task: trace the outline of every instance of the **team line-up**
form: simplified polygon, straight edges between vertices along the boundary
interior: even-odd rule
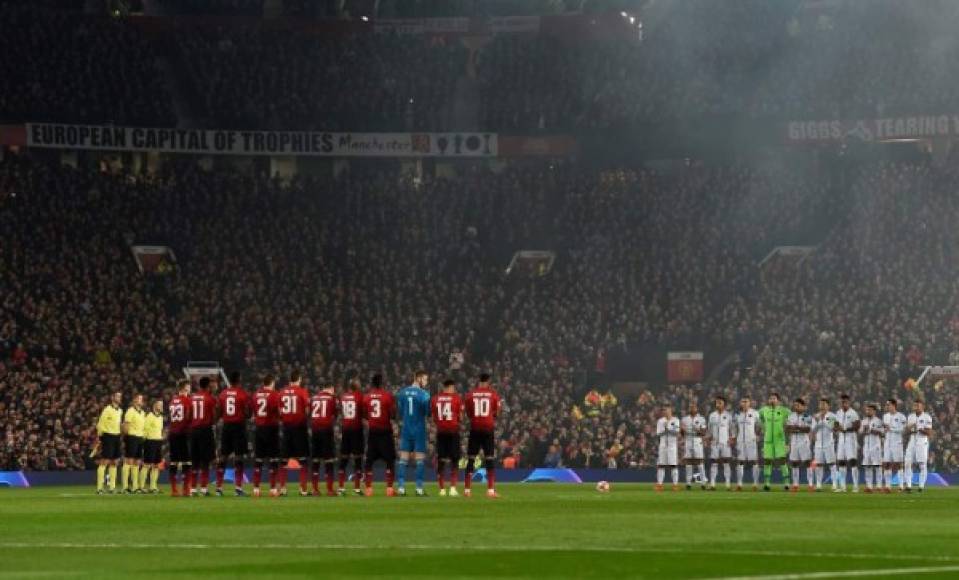
[[[763,489],[769,491],[774,467],[779,467],[786,490],[798,491],[803,467],[809,491],[821,490],[828,465],[833,492],[847,492],[847,479],[851,473],[853,494],[859,491],[859,465],[864,469],[866,493],[880,492],[890,493],[896,474],[900,491],[912,491],[914,466],[919,465],[918,491],[923,491],[927,481],[929,444],[932,433],[932,418],[925,410],[924,400],[916,399],[912,404],[912,413],[907,417],[898,411],[896,399],[886,400],[884,413],[880,418],[877,404],[866,404],[863,418],[852,407],[849,395],[841,395],[839,410],[832,412],[828,398],[818,400],[818,412],[811,416],[806,410],[806,402],[801,398],[794,400],[791,412],[780,404],[780,395],[772,392],[765,407],[755,411],[749,398],[740,399],[740,410],[734,414],[727,410],[726,398],[715,397],[715,408],[706,419],[699,413],[695,401],[689,404],[688,413],[681,420],[673,415],[672,407],[664,406],[656,428],[659,439],[656,490],[662,491],[667,468],[671,471],[673,490],[678,490],[680,458],[685,466],[686,490],[690,489],[697,479],[706,490],[705,449],[709,445],[711,463],[707,489],[715,490],[719,466],[723,467],[726,488],[731,489],[731,467],[736,466],[736,491],[742,491],[745,468],[751,468],[753,490],[758,489],[760,465],[764,474]],[[761,439],[763,454],[758,453]],[[904,439],[909,438],[904,451]]]
[[[479,376],[477,385],[461,398],[453,380],[445,380],[441,392],[432,397],[427,390],[429,375],[422,371],[415,373],[412,383],[394,394],[385,388],[382,375],[374,375],[365,394],[358,379],[351,380],[347,389],[338,396],[330,383],[312,395],[302,386],[300,373],[293,373],[285,387],[277,391],[275,378],[268,374],[252,395],[241,387],[239,373],[230,375],[230,384],[214,396],[209,378],[200,378],[196,392],[189,380],[181,380],[164,416],[164,401],[154,401],[149,412],[145,411],[142,395],[135,395],[125,413],[121,411],[122,392],[113,392],[97,423],[98,445],[97,494],[117,493],[117,465],[122,454],[120,493],[157,493],[165,438],[169,449],[168,465],[172,496],[209,495],[210,465],[216,465],[216,495],[222,495],[227,462],[233,459],[235,495],[244,495],[244,460],[248,454],[247,421],[252,417],[254,428],[253,496],[260,496],[265,468],[268,472],[271,497],[286,495],[287,465],[291,459],[299,462],[299,495],[310,495],[307,482],[312,481],[312,495],[320,495],[320,469],[324,467],[327,496],[346,495],[347,466],[353,462],[353,490],[356,495],[373,495],[373,468],[377,461],[385,462],[386,496],[406,495],[405,480],[410,462],[415,466],[415,494],[425,496],[424,483],[428,417],[435,423],[438,483],[440,496],[455,496],[461,452],[460,428],[463,415],[470,421],[463,495],[470,496],[474,469],[481,454],[486,467],[487,497],[497,498],[494,433],[501,402],[486,373]],[[337,459],[334,428],[338,419],[340,428],[340,453]],[[398,459],[394,437],[394,420],[400,420]],[[214,425],[222,421],[218,455]],[[334,471],[338,464],[338,488],[334,490]],[[168,419],[167,434],[164,439],[164,419]]]

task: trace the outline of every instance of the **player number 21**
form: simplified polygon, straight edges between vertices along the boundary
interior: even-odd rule
[[[314,401],[312,407],[312,413],[313,417],[327,417],[327,400],[321,400],[319,401]]]
[[[474,415],[478,417],[485,417],[489,416],[490,412],[490,399],[473,399],[474,409]]]

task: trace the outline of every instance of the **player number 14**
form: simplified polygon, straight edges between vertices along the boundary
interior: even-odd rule
[[[452,411],[452,407],[451,402],[441,402],[443,401],[437,403],[437,408],[438,414],[441,420],[447,421],[451,421],[453,417]]]

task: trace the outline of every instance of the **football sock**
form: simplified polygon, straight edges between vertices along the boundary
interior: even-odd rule
[[[308,477],[309,479],[308,466],[306,461],[303,457],[300,464],[299,477],[300,491],[306,491],[307,489]]]
[[[319,483],[320,475],[319,477],[320,468],[320,464],[314,461],[311,466],[312,484],[312,488],[315,493],[319,493]]]
[[[814,469],[811,467],[807,467],[806,470],[807,481],[807,485],[812,486],[814,485]]]
[[[109,487],[110,490],[115,490],[117,482],[117,465],[108,465]]]
[[[360,489],[362,480],[363,469],[361,457],[354,457],[354,489]]]
[[[286,464],[281,464],[278,469],[278,483],[280,488],[282,489],[286,488],[287,481],[288,477],[288,470]]]
[[[439,489],[442,490],[444,489],[444,473],[446,461],[444,460],[438,460],[437,465],[437,481]]]
[[[139,489],[147,489],[148,479],[152,472],[155,467],[144,465],[139,468]]]
[[[792,471],[792,480],[794,484],[795,485],[799,485],[800,481],[800,469],[797,467],[793,467],[791,471]]]
[[[833,488],[838,488],[839,483],[838,480],[838,470],[835,464],[830,464],[830,475]]]
[[[222,489],[225,473],[225,466],[223,461],[217,462],[216,473],[216,489]]]
[[[904,475],[902,467],[901,466],[898,470],[899,478],[899,488],[904,490],[906,478]],[[911,482],[911,473],[910,475],[910,484]]]
[[[690,485],[692,483],[693,471],[693,466],[691,465],[686,465],[685,468],[685,480],[687,485]]]
[[[346,475],[345,469],[338,469],[338,485],[339,489],[343,489],[345,487]]]
[[[902,478],[905,482],[905,485],[910,488],[912,487],[913,471],[913,467],[911,463],[907,463],[904,468]]]
[[[415,468],[416,488],[419,489],[423,489],[425,476],[425,460],[423,459],[416,460]]]
[[[876,487],[882,487],[883,483],[883,469],[880,467],[874,467],[875,475],[875,483]]]
[[[394,486],[395,473],[394,470],[387,466],[385,472],[385,476],[386,484],[388,488]]]
[[[408,464],[407,460],[400,459],[397,463],[396,469],[397,483],[398,487],[404,487],[405,485],[406,475]]]
[[[209,482],[209,465],[205,465],[201,468],[200,477],[200,487],[204,490],[208,488]]]
[[[701,479],[701,483],[704,484],[707,480],[706,472],[705,463],[701,463],[698,467],[699,467],[699,471]]]
[[[731,466],[728,462],[723,465],[724,480],[728,488],[732,480],[731,473]]]
[[[854,489],[858,489],[859,483],[859,471],[858,466],[853,466],[850,468],[851,472],[851,477]]]
[[[152,466],[150,469],[150,490],[157,490],[160,473],[160,468],[157,466]]]
[[[485,463],[486,470],[487,472],[486,476],[488,485],[487,486],[489,490],[495,490],[496,471],[495,464],[493,460],[487,459]]]
[[[239,460],[235,460],[234,467],[234,484],[236,488],[242,488],[245,478],[245,470],[244,463]]]
[[[270,488],[275,489],[277,485],[278,471],[278,464],[275,462],[270,462],[269,467],[269,474]]]
[[[790,483],[790,474],[788,466],[784,463],[779,466],[779,470],[782,478],[783,483],[788,484]]]
[[[766,485],[769,485],[771,481],[772,471],[772,465],[767,464],[762,467],[763,471],[764,481]]]
[[[98,491],[103,490],[105,484],[106,470],[106,465],[99,465],[97,469],[97,474],[96,485]]]
[[[743,482],[744,475],[745,469],[744,465],[740,463],[736,467],[736,471],[737,485],[741,486]]]
[[[332,462],[327,462],[325,466],[326,483],[326,487],[328,492],[333,492],[334,486],[334,466]]]
[[[121,484],[120,486],[123,491],[129,489],[129,479],[130,467],[128,464],[124,463],[121,468]]]
[[[178,493],[177,480],[178,469],[178,465],[172,462],[169,467],[169,480],[171,488],[171,493]]]
[[[657,480],[657,485],[662,485],[665,477],[665,469],[660,467],[661,468],[657,468],[657,472],[656,476]]]
[[[468,490],[471,489],[473,471],[474,469],[474,457],[468,457],[465,473],[464,487]]]
[[[816,476],[816,483],[817,487],[822,485],[824,478],[824,469],[822,466],[818,466],[815,468]]]
[[[450,480],[449,478],[451,488],[455,488],[457,484],[458,474],[458,469],[455,461],[450,461]]]
[[[373,474],[372,470],[367,470],[365,476],[365,487],[368,489],[372,488],[373,482]]]
[[[752,466],[752,481],[754,485],[757,485],[760,480],[760,473],[761,469],[759,464],[754,463]]]
[[[718,472],[718,463],[712,463],[710,467],[710,485],[714,487],[715,486]]]
[[[865,485],[867,489],[871,489],[873,481],[873,470],[867,466],[864,471],[865,479]]]
[[[923,488],[925,487],[928,475],[928,463],[924,462],[919,463],[920,469],[919,487]]]
[[[678,484],[679,478],[679,470],[676,466],[671,469],[671,474],[672,482],[674,486]]]
[[[843,466],[837,466],[837,485],[843,489],[847,488],[846,487],[847,473],[847,468],[844,464]]]
[[[253,471],[253,486],[258,489],[262,480],[262,475],[263,465],[261,461],[257,461],[254,466]]]
[[[886,469],[885,471],[884,469],[885,481],[885,487],[889,488],[892,484],[892,477],[893,471],[890,469]]]

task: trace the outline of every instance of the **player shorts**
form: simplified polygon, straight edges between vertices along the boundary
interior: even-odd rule
[[[779,460],[784,460],[787,456],[785,439],[778,439],[773,442],[765,442],[763,446],[763,457],[764,461]]]
[[[907,445],[905,457],[905,463],[911,465],[917,463],[926,463],[928,459],[929,441],[916,441],[914,437]]]
[[[162,462],[162,456],[163,440],[146,440],[144,443],[144,452],[143,459],[145,464],[158,464]]]
[[[904,461],[903,449],[901,441],[888,438],[884,440],[883,455],[883,463],[903,463]]]
[[[215,453],[215,441],[213,427],[204,427],[202,428],[194,429],[191,434],[191,454],[193,465],[209,464],[214,459]]]
[[[393,432],[385,430],[369,430],[368,437],[366,455],[366,461],[367,465],[372,465],[375,461],[382,460],[389,466],[392,467],[396,460],[396,453]]]
[[[436,454],[438,459],[449,459],[458,462],[461,456],[461,444],[459,432],[438,432],[436,436]]]
[[[701,438],[694,438],[692,439],[686,439],[684,443],[684,458],[686,461],[699,460],[704,460],[704,446]]]
[[[311,436],[311,457],[315,460],[324,460],[328,461],[336,459],[335,448],[335,437],[333,429],[313,430]]]
[[[485,459],[492,459],[496,457],[495,450],[494,433],[490,431],[470,431],[468,439],[467,450],[467,455],[470,457],[478,456],[480,450],[482,450]]]
[[[821,443],[817,442],[814,447],[814,461],[818,464],[834,464],[836,460],[835,448],[832,441],[831,441]]]
[[[808,438],[804,438],[805,441],[800,440],[790,446],[789,455],[789,462],[805,463],[810,462],[812,458],[812,454]]]
[[[362,457],[364,454],[364,435],[362,429],[344,429],[341,433],[341,442],[340,451],[341,457],[349,457],[347,456]]]
[[[663,445],[661,444],[658,449],[657,466],[678,466],[678,450],[676,445]]]
[[[114,434],[107,434],[105,433],[100,435],[100,458],[107,460],[115,460],[119,459],[121,455],[120,440],[120,435]]]
[[[168,438],[169,447],[170,463],[191,463],[190,442],[190,437],[189,433],[169,433]]]
[[[722,459],[730,459],[732,456],[732,450],[730,445],[713,443],[710,448],[710,458],[714,461]]]
[[[838,436],[836,451],[836,458],[838,462],[857,462],[859,453],[857,435],[845,433]]]
[[[873,445],[871,446],[863,446],[862,455],[862,465],[866,467],[876,467],[882,465],[883,451],[881,445]]]
[[[404,452],[426,453],[427,447],[427,438],[425,430],[419,432],[407,433],[401,430],[400,439],[399,451]]]
[[[124,459],[139,460],[143,458],[143,449],[144,439],[141,437],[126,435],[124,438]]]
[[[747,443],[737,444],[736,448],[737,452],[736,457],[737,461],[744,462],[759,462],[757,443],[753,442],[751,443]]]
[[[302,425],[291,425],[283,427],[283,448],[284,452],[282,457],[286,459],[295,458],[299,459],[306,458],[310,455],[308,434],[306,424]]]
[[[225,458],[231,455],[241,458],[247,455],[248,451],[247,435],[245,423],[224,423],[221,434],[220,443],[220,455]]]
[[[275,425],[255,426],[254,439],[254,454],[256,459],[261,460],[272,460],[280,458],[279,445],[279,427]]]

